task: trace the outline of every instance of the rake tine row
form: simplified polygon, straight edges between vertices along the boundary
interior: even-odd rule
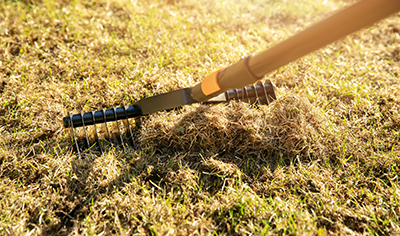
[[[98,123],[96,121],[95,117],[95,113],[92,109],[90,112],[86,113],[79,112],[80,119],[79,117],[80,123],[77,128],[74,123],[75,122],[69,122],[69,126],[71,129],[75,148],[80,159],[82,157],[77,137],[76,130],[79,126],[83,128],[84,134],[85,144],[88,150],[91,148],[89,138],[86,130],[88,126],[87,123],[87,119],[83,119],[85,115],[89,114],[91,115],[90,124],[94,126],[94,130],[96,141],[94,145],[97,144],[99,148],[102,155],[104,154],[104,148],[101,142],[97,127]],[[113,111],[113,119],[109,121],[115,121],[117,127],[118,133],[118,138],[123,148],[125,155],[127,152],[125,146],[124,140],[122,136],[121,129],[118,120],[121,120],[117,116],[117,108],[113,107],[115,108],[109,109]],[[125,106],[123,106],[127,129],[129,130],[129,137],[135,150],[137,150],[137,146],[134,140],[133,135],[132,129],[129,123],[129,117]],[[102,112],[102,117],[104,120],[106,131],[107,138],[111,146],[115,146],[111,139],[110,131],[107,123],[110,122],[107,120],[106,111],[110,111],[103,108],[99,111]],[[68,116],[71,121],[73,120],[73,117],[69,111]]]

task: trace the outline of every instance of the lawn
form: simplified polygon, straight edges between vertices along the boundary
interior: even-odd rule
[[[345,0],[299,0],[293,1],[259,0],[205,1],[187,0],[16,0],[0,1],[0,235],[287,235],[362,235],[400,235],[400,79],[400,14],[394,15],[289,64],[265,76],[275,84],[278,100],[267,106],[255,106],[240,101],[214,105],[196,104],[143,117],[141,122],[129,119],[138,149],[129,143],[126,122],[119,122],[126,144],[125,150],[119,143],[116,123],[108,125],[113,138],[108,142],[104,125],[97,125],[105,152],[103,156],[96,145],[92,127],[87,127],[91,147],[86,149],[83,128],[76,128],[81,157],[76,151],[70,129],[62,128],[62,119],[65,115],[132,104],[142,98],[198,84],[210,72],[238,61],[241,57],[263,51],[355,1]]]

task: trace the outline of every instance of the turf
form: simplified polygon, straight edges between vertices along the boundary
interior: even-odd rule
[[[97,126],[106,152],[103,156],[95,146],[85,150],[83,129],[76,129],[82,152],[80,158],[74,149],[70,130],[62,128],[62,119],[66,114],[130,104],[144,97],[195,85],[209,72],[235,62],[244,56],[264,50],[351,3],[353,1],[330,0],[262,1],[258,0],[228,1],[163,0],[133,1],[36,0],[14,1],[5,0],[0,4],[0,234],[5,235],[111,235],[265,235],[274,234],[326,235],[349,234],[400,235],[399,143],[400,111],[400,13],[289,64],[265,77],[276,84],[278,100],[268,106],[255,107],[243,102],[213,105],[197,104],[144,117],[140,127],[130,120],[139,150],[135,151],[132,145],[127,145],[125,154],[120,146],[107,143],[104,126]],[[93,128],[89,128],[89,140],[94,143]],[[117,127],[110,125],[111,133],[115,136]],[[127,143],[127,129],[123,128],[124,138]],[[118,144],[118,137],[112,137],[112,143]]]

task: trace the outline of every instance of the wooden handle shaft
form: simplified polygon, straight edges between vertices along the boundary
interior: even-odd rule
[[[353,32],[370,25],[400,10],[400,0],[363,0],[347,8],[316,24],[273,47],[250,58],[249,67],[253,74],[257,76],[262,76],[284,65],[335,41]]]

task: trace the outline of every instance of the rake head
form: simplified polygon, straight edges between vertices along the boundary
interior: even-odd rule
[[[144,99],[132,105],[128,106],[116,107],[83,113],[71,115],[69,111],[67,116],[63,118],[63,127],[71,129],[74,145],[79,156],[81,156],[80,146],[77,137],[78,128],[83,130],[84,136],[83,140],[87,150],[97,146],[102,155],[106,146],[121,146],[126,154],[129,142],[136,151],[137,147],[134,137],[129,119],[135,118],[135,127],[139,128],[141,124],[140,117],[144,116],[143,110],[149,110],[149,106],[158,106],[157,101],[153,104],[148,101],[145,103],[141,103]],[[261,83],[243,88],[230,90],[205,102],[207,104],[212,104],[224,102],[228,102],[232,100],[238,100],[250,103],[256,105],[267,105],[276,100],[276,96],[274,86],[269,80],[265,84]],[[111,122],[115,124],[117,133],[110,134],[110,128]],[[181,93],[190,96],[191,88],[181,89]],[[196,103],[196,100],[186,99],[182,105]],[[119,145],[112,142],[113,136],[117,137]],[[127,137],[123,137],[121,130],[127,134]],[[161,100],[165,94],[157,95]],[[104,130],[104,132],[98,132],[98,128]],[[175,105],[171,109],[175,107],[180,107]],[[90,139],[90,136],[95,137]]]

